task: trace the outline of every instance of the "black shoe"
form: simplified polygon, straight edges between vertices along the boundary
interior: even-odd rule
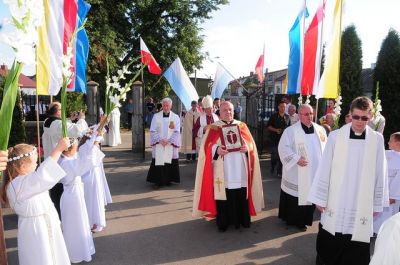
[[[307,231],[307,227],[304,225],[296,225],[296,226],[298,229],[299,230],[303,232]]]

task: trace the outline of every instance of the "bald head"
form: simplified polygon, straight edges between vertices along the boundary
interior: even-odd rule
[[[233,108],[234,110],[233,104],[229,101],[225,101],[221,103],[220,108],[220,118],[223,120],[228,122],[233,120]]]
[[[310,126],[311,126],[313,119],[313,109],[310,105],[306,104],[301,104],[303,105],[300,105],[298,113],[299,117],[299,120],[305,125],[309,127]]]

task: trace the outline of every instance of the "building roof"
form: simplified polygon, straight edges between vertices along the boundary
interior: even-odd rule
[[[21,73],[19,77],[19,86],[22,88],[29,88],[36,89],[36,82],[31,79],[23,74]],[[0,65],[0,75],[5,77],[9,70],[6,65],[2,64],[4,65]]]

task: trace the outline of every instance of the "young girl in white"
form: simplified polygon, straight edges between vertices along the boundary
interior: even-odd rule
[[[76,263],[84,261],[89,262],[93,258],[91,257],[95,252],[95,250],[84,197],[84,189],[81,176],[91,169],[103,159],[104,155],[97,146],[99,139],[94,138],[90,141],[88,141],[78,149],[78,141],[74,142],[68,150],[63,152],[63,155],[59,162],[60,166],[65,170],[66,176],[60,180],[64,187],[64,191],[61,197],[60,205],[61,211],[61,220],[64,237],[70,259],[72,263]]]
[[[105,209],[106,205],[111,202],[111,197],[107,182],[104,171],[104,168],[102,160],[99,160],[97,165],[88,172],[82,176],[82,180],[84,184],[84,188],[85,200],[89,219],[89,223],[91,227],[92,231],[97,232],[101,231],[106,226]],[[91,133],[89,133],[83,138],[92,138]],[[93,131],[98,130],[94,126]]]
[[[2,188],[2,199],[9,202],[11,208],[15,211],[18,216],[18,250],[19,264],[24,265],[50,264],[63,265],[70,264],[70,262],[60,227],[60,223],[57,212],[49,196],[48,190],[54,186],[65,174],[64,170],[57,164],[61,152],[69,146],[69,139],[63,138],[59,142],[49,157],[35,170],[37,166],[37,151],[35,147],[27,144],[19,144],[8,149],[8,161],[4,175],[4,182]]]
[[[392,216],[399,212],[400,202],[400,132],[396,132],[391,135],[388,144],[390,150],[386,150],[386,155],[388,171],[389,198],[389,207],[384,207],[384,211],[374,218],[374,233],[377,234],[383,222]]]

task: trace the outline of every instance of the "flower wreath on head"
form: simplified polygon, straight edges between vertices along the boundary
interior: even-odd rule
[[[33,147],[33,150],[27,153],[19,155],[14,157],[10,157],[8,160],[8,162],[11,162],[19,160],[25,157],[28,157],[34,155],[36,152],[37,154],[37,148],[35,147]]]

